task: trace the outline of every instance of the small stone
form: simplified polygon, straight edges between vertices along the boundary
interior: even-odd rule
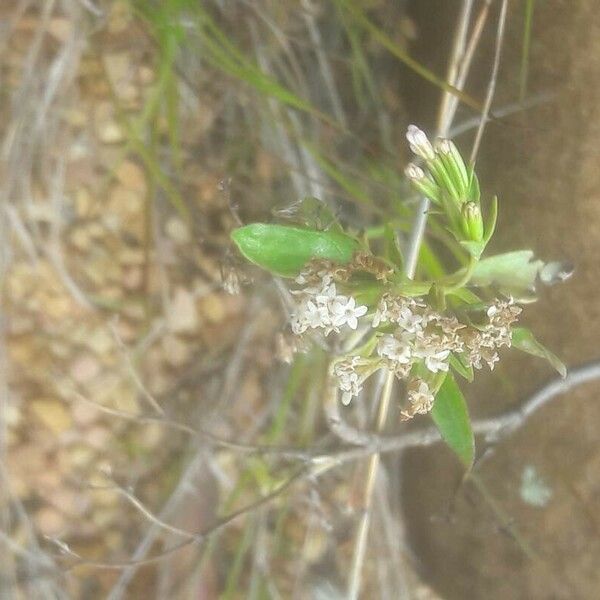
[[[34,516],[34,521],[37,528],[41,534],[51,537],[59,535],[65,529],[65,519],[56,509],[49,507],[43,507],[36,512]]]
[[[162,344],[165,354],[166,359],[173,367],[180,367],[188,361],[190,357],[190,348],[188,344],[175,335],[167,334],[162,338]]]
[[[89,333],[85,339],[85,343],[87,347],[98,355],[102,356],[111,352],[114,346],[114,339],[105,326],[100,326]]]
[[[145,174],[142,168],[131,160],[124,160],[118,167],[116,171],[116,177],[123,186],[128,189],[143,195],[147,190],[147,183]]]
[[[167,316],[169,326],[172,332],[179,333],[189,333],[196,330],[199,322],[198,315],[194,298],[191,292],[181,286],[176,291],[168,309],[169,313]]]
[[[88,115],[85,111],[80,108],[72,108],[67,110],[64,114],[64,118],[69,125],[79,128],[84,126],[88,121]]]
[[[226,318],[226,308],[222,296],[213,293],[206,296],[201,300],[201,312],[206,319],[212,323],[220,323]]]
[[[88,403],[80,400],[76,400],[73,404],[71,412],[74,422],[80,427],[86,427],[96,422],[100,414],[99,409]]]
[[[141,85],[149,85],[153,83],[155,79],[155,74],[153,70],[149,67],[145,65],[141,65],[138,70],[138,79]]]
[[[71,377],[78,383],[85,383],[97,377],[101,370],[100,364],[96,358],[89,354],[83,354],[76,358],[71,365],[70,372]]]
[[[106,54],[103,57],[105,69],[115,95],[122,100],[127,101],[134,100],[138,94],[138,90],[132,83],[132,76],[134,73],[131,63],[129,52],[115,52]]]
[[[71,428],[73,421],[70,413],[62,402],[58,400],[50,398],[38,398],[30,402],[29,406],[34,415],[47,427],[57,435]]]
[[[92,517],[92,521],[98,528],[104,529],[108,527],[114,520],[116,516],[115,510],[113,506],[105,508],[100,508],[94,511]]]
[[[97,131],[98,137],[100,141],[106,144],[114,144],[121,143],[124,139],[124,135],[120,126],[114,121],[106,121],[98,126]]]
[[[133,291],[138,290],[142,285],[144,281],[144,271],[137,267],[128,267],[123,270],[121,279],[124,288],[128,290]]]
[[[47,29],[48,33],[58,41],[64,44],[68,39],[72,32],[73,21],[71,21],[65,18],[53,18],[48,22]]]
[[[180,219],[176,217],[171,217],[167,222],[165,229],[167,235],[175,242],[181,244],[189,243],[190,239],[190,233],[186,224]]]
[[[84,468],[91,464],[95,457],[95,451],[88,444],[77,444],[67,449],[66,458],[71,468]]]
[[[85,433],[85,438],[88,443],[94,448],[98,450],[102,450],[107,448],[110,437],[110,431],[104,427],[96,426],[91,429]]]

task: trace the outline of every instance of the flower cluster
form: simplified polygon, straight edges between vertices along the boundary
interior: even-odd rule
[[[394,326],[393,332],[381,335],[377,345],[377,353],[381,358],[386,360],[388,368],[392,369],[398,377],[403,379],[407,377],[414,363],[423,363],[426,369],[433,373],[449,370],[448,360],[451,352],[462,352],[464,345],[458,332],[464,327],[456,318],[444,316],[430,309],[421,301],[410,298],[396,297],[386,294],[381,300],[375,313],[372,327],[378,327],[382,324],[390,324]]]
[[[358,319],[366,314],[368,306],[357,306],[355,299],[350,296],[339,294],[331,273],[324,269],[315,272],[311,267],[301,273],[296,279],[296,283],[304,286],[300,290],[293,292],[297,299],[296,306],[291,319],[291,327],[294,334],[301,335],[309,329],[322,329],[326,336],[333,332],[340,332],[340,328],[346,325],[351,329],[356,329],[358,325]]]
[[[517,319],[522,309],[511,301],[497,301],[489,307],[487,311],[488,323],[478,329],[470,329],[464,339],[468,364],[479,370],[482,366],[482,362],[486,362],[491,370],[499,359],[498,348],[511,346],[511,326]]]
[[[436,374],[449,371],[450,359],[453,353],[466,368],[471,367],[480,369],[485,362],[492,369],[499,358],[497,349],[511,344],[511,326],[516,320],[521,310],[510,301],[496,301],[486,311],[487,321],[479,325],[461,323],[455,316],[444,315],[428,307],[422,300],[385,294],[381,299],[373,316],[372,327],[382,330],[376,334],[375,357],[377,368],[387,367],[400,379],[406,381],[408,401],[408,407],[401,411],[401,418],[405,420],[430,411],[433,405]],[[351,355],[334,366],[333,373],[343,394],[343,402],[347,403],[360,392],[365,376],[361,372],[361,366],[367,360],[372,367],[373,360]]]

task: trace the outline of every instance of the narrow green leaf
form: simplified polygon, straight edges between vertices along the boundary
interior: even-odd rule
[[[547,360],[557,371],[563,378],[567,376],[567,370],[565,365],[556,355],[546,348],[537,340],[529,329],[521,327],[514,327],[512,333],[512,346],[527,353]]]
[[[354,253],[358,248],[358,242],[353,238],[344,234],[333,231],[319,231],[275,224],[254,223],[234,230],[230,235],[242,254],[251,262],[275,274],[288,277],[292,277],[298,274],[306,263],[315,258],[325,259],[340,263],[346,263],[350,261]]]
[[[411,57],[404,48],[399,45],[382,30],[369,20],[362,10],[361,3],[353,0],[336,0],[337,4],[346,9],[358,25],[362,27],[372,35],[374,39],[408,67],[424,79],[435,85],[441,89],[452,94],[460,99],[463,103],[480,112],[481,110],[481,105],[467,94],[446,82],[420,63]]]
[[[467,288],[462,287],[457,289],[449,291],[447,295],[456,298],[466,305],[479,305],[483,302],[479,297]]]
[[[529,66],[529,58],[530,50],[534,8],[535,0],[525,0],[525,9],[523,33],[522,50],[521,56],[519,101],[523,102],[526,96],[528,76]]]
[[[448,373],[436,396],[431,416],[443,439],[456,454],[468,470],[473,465],[475,448],[474,439],[467,407],[465,399],[452,374]]]
[[[495,195],[492,200],[492,201],[486,221],[485,229],[484,241],[486,245],[490,240],[495,230],[497,220],[498,212],[498,199]]]

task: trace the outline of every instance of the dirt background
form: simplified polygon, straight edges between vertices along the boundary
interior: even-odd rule
[[[600,501],[599,386],[592,382],[556,399],[516,434],[489,450],[474,471],[501,508],[500,516],[472,482],[462,483],[451,457],[440,449],[412,452],[405,464],[406,519],[422,573],[444,598],[537,599],[597,598],[600,591],[600,521],[597,514]],[[502,202],[496,247],[533,248],[542,257],[572,261],[576,272],[568,283],[546,289],[534,309],[527,311],[526,320],[542,339],[573,367],[599,359],[600,304],[597,291],[600,274],[600,111],[600,15],[594,2],[536,2],[532,48],[531,88],[556,93],[555,100],[520,117],[507,126],[489,126],[479,163],[488,188],[497,191]],[[494,376],[468,390],[474,413],[488,415],[523,401],[553,374],[536,362],[511,356]],[[526,465],[533,465],[553,493],[546,507],[529,506],[520,495],[521,476]],[[518,76],[520,31],[513,27],[508,33],[498,99],[515,86]]]

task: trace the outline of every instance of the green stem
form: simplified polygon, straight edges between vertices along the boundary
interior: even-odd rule
[[[455,291],[465,286],[470,280],[477,264],[477,259],[470,254],[468,264],[462,271],[458,280],[453,284],[449,286],[444,286],[443,289],[444,294],[446,295]]]

